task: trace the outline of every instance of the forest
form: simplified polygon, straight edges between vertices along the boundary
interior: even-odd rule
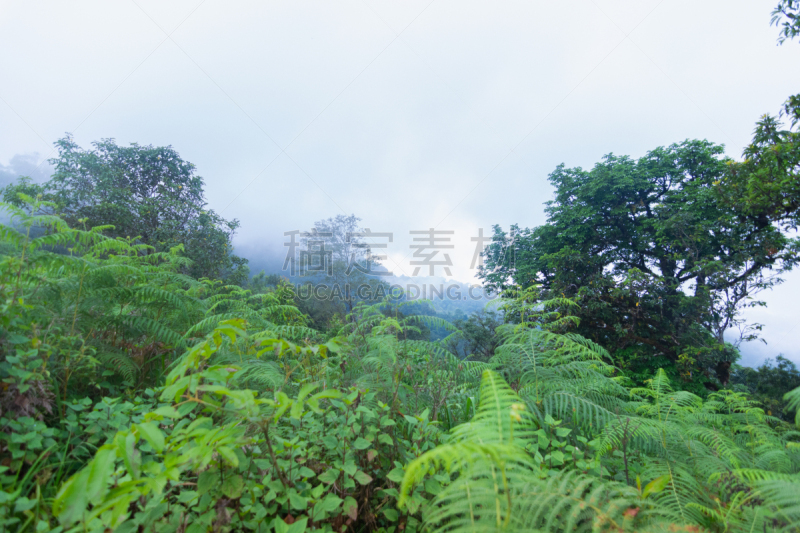
[[[782,355],[754,369],[739,365],[738,343],[759,338],[759,326],[741,318],[800,261],[800,135],[800,95],[793,95],[775,115],[761,116],[740,161],[726,157],[722,146],[706,140],[686,140],[633,157],[608,155],[589,170],[559,165],[549,176],[555,196],[546,205],[547,222],[534,228],[496,226],[478,277],[499,298],[475,308],[441,305],[392,290],[381,277],[349,268],[348,257],[374,258],[368,242],[342,238],[362,229],[356,215],[318,219],[314,229],[330,236],[331,266],[327,272],[314,271],[308,262],[296,266],[305,276],[252,271],[232,246],[239,223],[209,209],[201,176],[172,147],[124,146],[105,138],[84,149],[69,135],[57,141],[49,182],[22,177],[2,189],[0,237],[0,530],[24,532],[386,532],[800,532],[800,370]],[[781,0],[771,15],[782,45],[800,37],[800,1]],[[303,284],[320,284],[324,277],[376,290],[302,298]]]

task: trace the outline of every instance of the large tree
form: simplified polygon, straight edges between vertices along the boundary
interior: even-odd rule
[[[743,306],[760,304],[752,296],[780,281],[779,274],[795,264],[798,245],[767,220],[749,217],[718,200],[717,190],[730,162],[722,156],[723,148],[710,142],[693,140],[653,150],[638,159],[608,155],[591,170],[559,166],[549,177],[556,190],[554,200],[546,203],[547,223],[531,230],[512,226],[509,234],[495,226],[494,242],[486,250],[486,264],[480,274],[488,286],[498,291],[515,285],[524,288],[541,284],[543,300],[562,295],[577,298],[581,306],[579,332],[615,352],[618,364],[645,375],[658,367],[668,367],[688,381],[725,383],[736,352],[722,337],[726,330],[740,326],[742,338],[754,338],[756,332],[741,321],[739,314]]]
[[[4,189],[4,201],[20,204],[16,193],[23,192],[35,196],[39,194],[58,205],[57,211],[72,226],[114,225],[109,234],[116,237],[134,237],[160,251],[182,244],[186,255],[194,262],[188,273],[196,277],[226,278],[235,284],[247,280],[246,260],[232,254],[231,238],[240,224],[237,220],[226,220],[206,206],[203,179],[195,174],[195,166],[181,158],[172,147],[157,147],[132,144],[127,147],[117,145],[112,138],[93,143],[93,149],[83,150],[69,135],[55,142],[59,156],[50,160],[55,169],[50,181],[40,186],[25,179]]]
[[[360,218],[353,214],[348,216],[340,215],[316,221],[311,232],[300,234],[300,250],[297,254],[297,269],[300,276],[308,283],[319,286],[315,291],[316,296],[302,304],[315,319],[328,323],[334,314],[349,315],[359,301],[372,301],[381,299],[381,295],[388,294],[388,285],[383,279],[388,273],[381,265],[382,254],[372,252],[386,247],[392,238],[391,234],[374,232],[360,226]]]

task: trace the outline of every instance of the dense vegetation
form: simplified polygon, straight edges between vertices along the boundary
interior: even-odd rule
[[[791,421],[796,414],[787,408],[787,403],[783,398],[786,392],[800,387],[800,372],[795,363],[785,358],[779,354],[774,362],[768,359],[756,369],[747,367],[737,367],[732,374],[732,389],[750,394],[751,398],[759,402],[769,415],[773,415]]]
[[[726,172],[738,177],[740,170],[732,171],[733,162],[720,157],[723,148],[704,141],[688,141],[665,148],[657,148],[638,160],[610,155],[589,171],[560,167],[549,176],[556,190],[556,199],[547,205],[548,223],[531,230],[512,226],[510,236],[498,227],[482,277],[495,288],[542,285],[544,299],[558,294],[577,298],[580,303],[578,332],[612,351],[615,360],[641,381],[661,366],[670,366],[672,378],[718,388],[728,384],[731,365],[737,356],[733,348],[725,345],[724,332],[743,323],[738,317],[741,307],[760,304],[752,296],[772,286],[799,261],[797,239],[791,239],[759,209],[753,213],[742,209],[742,202],[723,202],[720,191]],[[744,327],[743,338],[751,341],[757,332]]]
[[[559,168],[550,176],[556,190],[545,226],[496,232],[481,276],[504,295],[497,308],[466,316],[437,313],[427,304],[398,297],[303,300],[290,280],[262,273],[249,279],[245,261],[232,254],[231,237],[237,226],[206,209],[201,178],[171,148],[121,147],[106,139],[85,152],[68,137],[57,142],[56,174],[46,185],[23,179],[2,191],[10,223],[0,226],[0,525],[3,531],[117,531],[121,532],[486,531],[800,531],[800,372],[784,357],[754,370],[737,366],[737,345],[725,342],[724,332],[739,326],[742,338],[754,338],[758,327],[743,323],[739,311],[798,262],[798,241],[789,237],[800,219],[800,96],[793,96],[782,109],[788,129],[775,117],[763,116],[741,162],[724,159],[720,147],[706,141],[687,141],[634,158],[609,156],[591,170]],[[347,257],[370,249],[338,237],[359,227],[355,216],[319,220],[316,230],[333,234],[331,277],[381,285],[380,277],[346,271]],[[800,35],[799,2],[783,0],[772,14],[784,40]]]
[[[183,270],[194,277],[209,277],[239,284],[247,279],[246,261],[232,254],[231,239],[239,224],[237,220],[227,221],[212,210],[206,209],[202,178],[195,175],[195,166],[185,161],[170,147],[139,146],[120,147],[111,139],[95,142],[92,150],[82,150],[69,135],[55,142],[59,156],[50,160],[55,171],[50,180],[42,185],[24,179],[3,189],[3,200],[18,207],[24,207],[20,193],[46,201],[41,207],[45,212],[58,213],[72,227],[89,228],[104,225],[106,236],[137,237],[137,242],[150,245],[155,252],[167,251],[181,243],[184,247],[184,254],[192,261],[184,263]]]

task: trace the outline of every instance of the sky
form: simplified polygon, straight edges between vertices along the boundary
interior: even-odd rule
[[[475,280],[471,264],[479,228],[489,235],[492,224],[534,226],[544,223],[543,203],[553,197],[547,176],[559,163],[590,168],[606,153],[638,157],[656,147],[695,137],[726,145],[726,154],[738,159],[760,114],[777,112],[782,102],[800,86],[800,43],[776,44],[777,29],[768,25],[774,0],[579,0],[575,2],[432,0],[310,2],[306,1],[136,0],[113,2],[0,2],[0,184],[20,172],[44,180],[54,141],[69,131],[84,148],[104,137],[122,143],[172,145],[204,177],[209,206],[227,218],[238,218],[242,226],[235,240],[237,252],[258,262],[284,254],[284,232],[309,229],[315,220],[354,212],[371,231],[393,233],[385,265],[398,275],[413,275],[411,230],[451,230],[452,279]],[[800,364],[800,273],[794,271],[778,289],[764,295],[769,307],[747,312],[748,318],[765,324],[763,335],[768,342],[743,345],[743,363],[753,365],[781,353]]]

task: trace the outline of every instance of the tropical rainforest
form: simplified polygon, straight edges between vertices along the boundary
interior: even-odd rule
[[[246,259],[234,255],[232,239],[239,225],[207,208],[203,181],[172,147],[122,146],[107,138],[83,150],[69,135],[58,141],[53,175],[45,184],[22,178],[2,189],[5,222],[0,228],[0,530],[24,532],[399,532],[432,531],[755,532],[800,531],[800,373],[793,362],[780,356],[756,369],[739,366],[738,341],[757,339],[760,326],[743,321],[742,312],[800,261],[800,241],[792,236],[800,222],[800,95],[790,96],[778,114],[762,116],[740,161],[725,157],[723,147],[704,140],[688,140],[652,150],[640,158],[609,155],[588,170],[560,165],[549,176],[556,195],[546,206],[547,223],[534,228],[496,226],[480,275],[485,287],[501,295],[489,308],[469,314],[383,291],[329,298],[300,298],[301,285],[276,273],[251,276]],[[332,235],[332,265],[327,275],[379,287],[380,278],[344,269],[351,253],[370,254],[368,246],[338,239],[359,226],[356,216],[318,220],[316,227]],[[782,43],[800,36],[800,2],[782,0],[772,14]]]

